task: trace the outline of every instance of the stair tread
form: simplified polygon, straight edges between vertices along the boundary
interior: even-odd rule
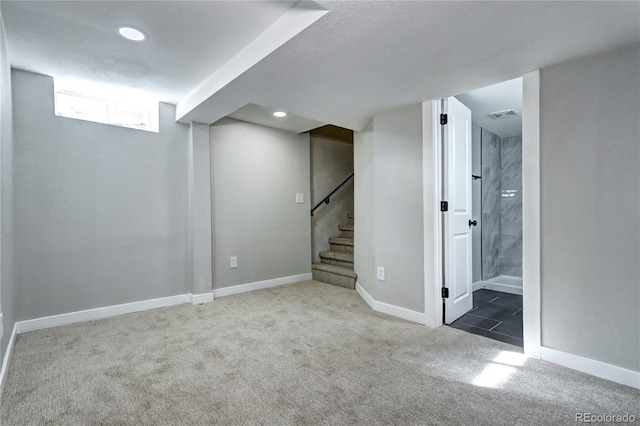
[[[348,253],[329,251],[321,251],[319,254],[320,258],[326,258],[345,261],[352,262],[353,262],[354,258],[353,253]]]
[[[329,244],[334,244],[352,246],[354,245],[354,239],[350,238],[334,237],[329,238]]]
[[[340,266],[323,263],[314,263],[311,267],[312,269],[319,270],[353,278],[357,278],[357,274],[352,270],[348,268]]]
[[[342,224],[338,226],[338,227],[340,231],[354,231],[354,225],[348,224]]]

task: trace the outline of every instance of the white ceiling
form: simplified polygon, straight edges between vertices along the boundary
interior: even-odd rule
[[[15,2],[1,1],[12,66],[55,76],[72,72],[79,77],[146,88],[162,94],[161,98],[178,104],[178,119],[212,123],[250,104],[279,107],[294,115],[355,130],[361,130],[374,114],[395,107],[457,94],[514,78],[541,67],[640,41],[640,2],[454,2],[365,1],[265,2]],[[150,36],[147,42],[139,44],[120,39],[114,27],[127,23],[140,27]]]
[[[223,65],[291,8],[297,1],[193,1],[1,1],[1,11],[8,39],[11,63],[13,67],[56,77],[106,83],[118,86],[132,87],[155,95],[159,100],[175,104],[213,72]],[[144,31],[149,36],[145,43],[131,42],[119,36],[115,29],[121,25],[131,25]]]
[[[278,118],[273,115],[273,111],[282,111],[282,108],[267,107],[253,104],[248,104],[243,107],[228,115],[228,117],[243,121],[247,121],[265,126],[277,128],[295,133],[299,133],[325,126],[325,123],[303,117],[300,117],[290,113],[285,117]]]
[[[522,78],[518,78],[478,89],[456,96],[456,98],[469,108],[472,112],[472,121],[480,126],[501,137],[513,136],[522,134]],[[487,114],[510,109],[514,110],[519,114],[516,116],[507,116],[502,118],[496,119]]]

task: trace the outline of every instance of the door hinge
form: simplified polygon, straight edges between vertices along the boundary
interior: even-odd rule
[[[440,124],[442,125],[446,125],[448,122],[448,115],[446,114],[440,114]]]
[[[446,201],[441,201],[440,208],[441,212],[447,212],[448,210],[448,202]]]
[[[446,287],[442,287],[442,298],[449,298],[449,289]]]

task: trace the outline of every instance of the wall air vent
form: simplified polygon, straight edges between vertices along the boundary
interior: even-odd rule
[[[516,116],[519,114],[513,109],[508,109],[510,110],[505,110],[489,113],[488,115],[494,119],[499,119]]]

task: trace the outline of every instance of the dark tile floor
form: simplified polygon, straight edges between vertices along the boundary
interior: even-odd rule
[[[521,347],[523,347],[523,335],[522,296],[490,290],[482,289],[473,292],[473,309],[454,322],[449,326]]]

